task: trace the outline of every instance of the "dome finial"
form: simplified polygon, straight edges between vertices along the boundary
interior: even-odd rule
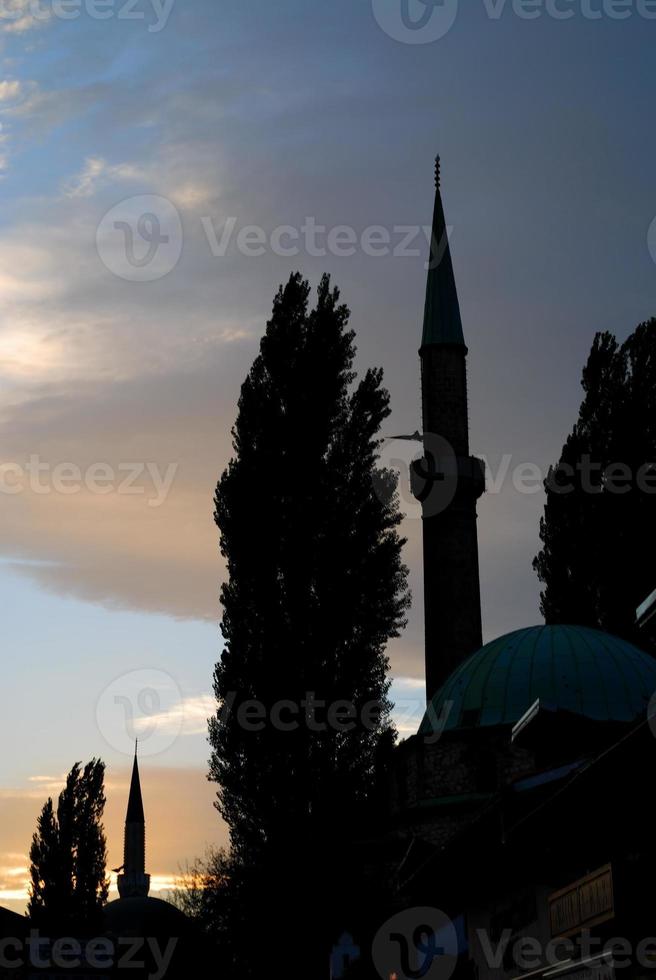
[[[435,185],[436,189],[440,189],[441,183],[441,159],[439,153],[435,159]]]

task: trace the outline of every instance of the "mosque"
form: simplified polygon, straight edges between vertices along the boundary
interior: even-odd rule
[[[633,951],[626,977],[642,976],[656,965],[656,940],[646,968],[635,955],[641,941],[656,935],[654,900],[645,896],[656,857],[647,775],[656,765],[656,724],[653,733],[650,704],[656,690],[656,659],[622,639],[573,624],[530,626],[482,644],[477,533],[477,502],[485,488],[482,464],[469,450],[467,394],[467,353],[442,201],[438,157],[431,255],[420,354],[423,415],[423,458],[413,467],[413,490],[422,505],[427,710],[417,734],[399,745],[392,779],[391,806],[397,854],[393,875],[397,890],[397,909],[439,907],[453,921],[458,968],[466,977],[576,976],[576,980],[607,980],[614,975],[612,960],[597,947],[585,957],[575,945],[586,933],[602,942],[607,935],[623,936]],[[515,956],[518,942],[528,937],[538,945],[530,970],[519,968]],[[554,968],[548,944],[570,938],[575,950]],[[500,961],[490,955],[504,941]],[[654,602],[640,612],[645,622]]]
[[[122,957],[130,959],[130,976],[135,978],[160,976],[170,978],[185,977],[202,970],[206,953],[202,940],[187,917],[171,903],[149,896],[150,876],[146,871],[146,826],[137,754],[135,749],[126,814],[124,838],[124,863],[118,870],[117,885],[120,897],[104,906],[99,937],[110,941],[115,952],[111,969],[98,971],[82,961],[80,968],[66,970],[65,976],[96,977],[122,974],[120,963]],[[5,952],[3,941],[25,940],[31,931],[29,919],[0,907],[0,948]],[[37,975],[41,977],[62,976],[61,972],[50,973],[46,968],[24,974],[27,967],[6,969],[0,956],[0,979]],[[7,960],[15,960],[14,947],[9,946]]]
[[[441,937],[456,966],[447,972],[405,971],[391,962],[387,976],[461,976],[467,980],[522,976],[584,980],[613,980],[616,965],[603,944],[611,936],[623,938],[628,959],[627,980],[654,975],[656,960],[656,911],[651,884],[656,858],[650,778],[656,759],[650,704],[656,688],[656,660],[624,640],[574,624],[529,626],[482,645],[476,503],[485,490],[484,466],[469,450],[467,391],[467,353],[441,195],[438,160],[431,255],[420,353],[423,418],[423,458],[413,467],[413,489],[422,506],[427,711],[417,733],[397,748],[390,789],[390,831],[379,851],[392,883],[394,898],[361,921],[348,923],[354,961],[388,917],[411,909],[439,908],[453,925],[450,935]],[[105,926],[109,936],[186,935],[187,921],[173,906],[150,897],[145,862],[145,823],[137,760],[135,756],[126,819],[124,864],[118,882],[120,898],[105,908]],[[0,909],[0,935],[20,935],[26,920]],[[533,966],[518,963],[517,943],[533,942]],[[656,600],[653,596],[639,615],[654,633]],[[553,963],[553,946],[567,942],[564,957]],[[332,976],[347,976],[349,953]]]

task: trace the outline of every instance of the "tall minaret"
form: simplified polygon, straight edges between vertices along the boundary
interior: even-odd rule
[[[125,826],[124,847],[124,860],[123,873],[118,876],[117,887],[121,898],[147,897],[150,885],[150,875],[145,873],[145,821],[137,758],[137,749],[135,744],[135,752]]]
[[[467,355],[440,188],[440,157],[436,161],[435,181],[436,187],[431,249],[420,356],[421,360],[424,458],[417,468],[416,494],[422,503],[423,527],[426,688],[429,701],[453,670],[467,657],[482,645],[476,502],[484,490],[484,470],[481,462],[469,454],[466,360]]]

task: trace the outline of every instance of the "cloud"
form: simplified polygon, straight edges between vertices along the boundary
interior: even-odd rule
[[[144,181],[147,177],[146,171],[136,165],[127,163],[110,165],[102,158],[88,157],[81,172],[64,183],[63,193],[69,198],[82,197],[88,197],[95,193],[102,185],[112,181]]]
[[[86,489],[70,497],[57,492],[35,493],[28,488],[16,496],[3,495],[0,523],[3,553],[14,561],[14,571],[35,579],[50,590],[121,608],[138,608],[176,616],[213,620],[218,618],[216,593],[221,570],[216,531],[212,519],[212,496],[222,458],[228,456],[228,434],[216,433],[216,417],[227,410],[215,381],[224,371],[207,368],[190,387],[191,375],[180,373],[91,386],[90,390],[33,399],[6,408],[0,427],[3,439],[3,460],[20,460],[22,466],[32,450],[51,462],[70,460],[84,471],[98,462],[118,469],[153,460],[164,468],[177,467],[169,497],[158,507],[148,506],[153,497],[152,487],[144,486],[144,494],[123,492],[118,481],[110,494],[95,494]]]
[[[132,64],[134,49],[113,48],[95,25],[90,47],[50,76],[23,79],[14,87],[14,64],[0,113],[11,139],[0,151],[18,154],[48,146],[56,127],[67,168],[46,173],[38,193],[17,199],[0,230],[0,461],[23,465],[33,452],[52,466],[64,462],[80,467],[150,462],[178,467],[171,491],[161,508],[150,507],[147,495],[75,493],[0,495],[0,553],[16,572],[52,592],[118,608],[214,622],[219,618],[218,587],[225,573],[212,518],[212,494],[231,452],[230,438],[241,382],[253,360],[276,287],[298,266],[314,281],[328,267],[353,305],[362,365],[384,362],[392,389],[397,431],[416,429],[418,374],[403,317],[418,325],[425,273],[420,260],[339,260],[313,256],[249,258],[232,249],[220,259],[212,255],[200,219],[208,216],[219,231],[228,217],[269,230],[314,214],[319,223],[356,222],[364,227],[392,217],[388,188],[362,176],[362,160],[345,159],[337,177],[322,148],[353,92],[350,82],[319,95],[301,87],[278,57],[272,60],[266,86],[253,78],[249,60],[226,42],[223,63],[197,47],[198,35],[175,37],[175,81],[164,31],[156,44],[139,48],[139,73]],[[98,224],[116,204],[138,195],[163,195],[179,210],[184,236],[181,260],[166,278],[149,284],[120,281],[102,262],[95,247]],[[421,524],[406,524],[406,559],[411,568],[414,606],[407,631],[389,647],[394,668],[418,678],[423,668]],[[523,572],[480,558],[494,600],[491,620],[496,630],[513,622],[518,579],[524,606],[534,597],[527,532],[521,544]],[[508,510],[494,504],[481,522],[481,541],[518,540]],[[380,97],[361,66],[355,71],[363,85],[354,110],[359,125]],[[394,214],[405,223],[420,197],[405,201]],[[473,398],[477,418],[488,403]],[[394,111],[406,116],[392,87]]]
[[[110,95],[111,88],[101,83],[94,83],[59,89],[45,89],[35,80],[27,79],[22,82],[18,94],[18,101],[14,104],[0,108],[0,118],[6,123],[15,124],[24,145],[35,140],[41,141],[48,136],[53,129],[72,119],[80,119],[87,112],[101,109]]]
[[[196,205],[202,198],[203,177],[195,178],[192,160],[183,182],[181,150],[178,146],[145,175],[138,163],[109,163],[100,157],[89,157],[64,196],[24,203],[21,222],[0,233],[0,377],[5,383],[0,399],[1,463],[24,466],[34,452],[52,465],[66,461],[85,470],[97,463],[119,468],[146,463],[176,470],[171,492],[160,508],[149,506],[150,494],[136,495],[119,489],[105,496],[82,491],[72,496],[26,490],[17,495],[1,494],[0,535],[2,551],[16,573],[36,580],[46,589],[119,608],[139,609],[182,617],[217,621],[217,588],[223,572],[212,515],[212,498],[216,481],[230,454],[230,429],[241,382],[254,353],[265,306],[254,330],[254,318],[238,312],[244,272],[226,277],[235,259],[214,260],[199,222],[193,221],[185,234],[186,269],[151,285],[119,281],[103,264],[94,245],[97,225],[120,188],[151,190],[185,187]]]
[[[53,129],[73,118],[80,118],[84,112],[96,106],[103,96],[104,86],[98,85],[79,86],[59,91],[53,90],[44,90],[38,82],[32,79],[8,80],[0,82],[0,156],[0,170],[7,170],[11,155],[37,141],[41,142]]]
[[[35,28],[44,26],[52,17],[52,12],[48,5],[41,0],[3,0],[0,10],[0,32],[12,34],[22,34]]]
[[[96,158],[89,157],[86,161],[83,169],[80,174],[70,180],[64,189],[64,193],[70,197],[85,197],[90,195],[94,192],[97,181],[102,177],[107,174],[108,169],[104,160]]]
[[[224,570],[212,517],[212,498],[217,479],[231,454],[230,427],[235,416],[240,384],[250,365],[277,286],[298,261],[272,256],[263,264],[232,249],[225,257],[213,256],[200,218],[208,215],[217,229],[232,214],[243,224],[277,225],[282,217],[278,203],[260,187],[229,179],[225,151],[215,123],[244,95],[239,82],[214,99],[193,75],[165,101],[158,87],[145,80],[135,101],[133,88],[122,78],[111,91],[101,84],[46,93],[34,82],[6,118],[39,136],[84,107],[104,108],[103,129],[120,127],[136,135],[129,159],[98,152],[87,154],[76,171],[59,183],[58,194],[23,202],[20,221],[0,234],[0,263],[5,270],[0,286],[0,374],[6,390],[0,397],[0,435],[4,461],[22,463],[34,451],[53,464],[64,461],[80,466],[149,461],[178,467],[173,487],[164,505],[154,510],[143,497],[114,493],[99,497],[82,491],[73,496],[26,494],[3,499],[0,521],[2,552],[17,574],[31,578],[47,590],[119,608],[140,610],[216,622],[220,614],[217,597]],[[152,284],[122,283],[103,265],[95,248],[96,229],[104,214],[127,196],[159,193],[180,209],[185,242],[180,264],[168,277]],[[411,647],[409,633],[394,648],[403,656]],[[153,135],[146,148],[138,143],[141,130]],[[280,102],[273,114],[286,111]]]
[[[141,719],[136,719],[135,726],[138,732],[143,728],[156,729],[158,733],[169,731],[181,735],[191,735],[206,734],[208,718],[216,712],[216,700],[211,694],[186,698],[170,707],[167,711],[149,715]]]
[[[0,83],[0,103],[16,99],[20,94],[22,90],[21,82],[17,80],[2,80]]]

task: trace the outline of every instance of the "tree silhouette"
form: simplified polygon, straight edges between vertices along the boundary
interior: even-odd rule
[[[229,857],[224,850],[209,848],[204,857],[187,864],[176,879],[176,885],[170,899],[173,904],[197,924],[203,932],[213,935],[220,935],[221,931],[216,908],[216,902],[230,873]]]
[[[327,921],[313,918],[312,905],[338,887],[346,841],[368,812],[377,791],[379,760],[393,741],[389,715],[386,644],[402,627],[409,600],[399,538],[395,477],[376,468],[380,425],[390,412],[381,370],[368,370],[356,385],[354,335],[347,327],[349,312],[326,276],[321,281],[315,308],[308,311],[309,285],[296,273],[277,294],[260,351],[242,388],[233,436],[234,456],[216,488],[215,516],[230,577],[221,591],[225,648],[213,680],[220,711],[210,722],[210,778],[219,784],[217,807],[230,828],[233,868],[229,881],[239,882],[239,905],[250,895],[251,928],[262,940],[251,944],[241,975],[256,972],[257,946],[268,947],[259,968],[276,961],[275,944],[286,944],[285,962],[305,976],[319,976],[329,957],[323,943]],[[308,967],[311,946],[322,967]]]
[[[106,842],[102,821],[105,803],[104,786],[104,762],[94,759],[83,768],[76,762],[67,776],[65,788],[59,796],[56,813],[52,799],[48,799],[41,812],[30,850],[31,884],[28,914],[35,923],[56,931],[71,925],[78,929],[93,926],[99,911],[107,899],[108,883],[106,876]]]
[[[547,623],[567,622],[597,627],[645,646],[648,640],[635,626],[635,608],[656,586],[653,557],[656,540],[656,319],[640,325],[621,346],[609,332],[596,335],[581,381],[585,393],[578,420],[564,446],[559,463],[551,469],[546,484],[547,500],[540,528],[542,547],[533,564],[543,585],[541,608]]]

